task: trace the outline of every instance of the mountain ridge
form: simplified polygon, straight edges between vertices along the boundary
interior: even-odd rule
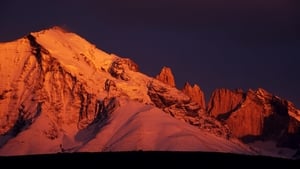
[[[18,138],[22,143],[22,134],[28,147],[37,148],[32,146],[26,133],[37,134],[56,148],[52,147],[50,152],[59,151],[60,140],[66,143],[68,149],[92,143],[93,132],[99,132],[110,125],[103,122],[111,118],[120,106],[126,106],[125,102],[132,105],[127,109],[136,112],[139,104],[155,107],[171,116],[188,124],[214,136],[204,136],[213,140],[220,137],[222,144],[226,145],[228,140],[233,140],[242,136],[252,137],[251,141],[263,138],[254,138],[260,134],[275,123],[283,119],[282,126],[276,127],[276,132],[264,138],[274,140],[281,146],[297,149],[295,143],[298,139],[300,113],[292,103],[271,94],[262,89],[254,91],[250,90],[245,93],[241,91],[229,91],[224,92],[216,90],[216,97],[212,96],[210,101],[205,105],[203,93],[197,84],[192,88],[188,86],[182,91],[176,88],[174,76],[167,84],[155,78],[145,75],[139,71],[138,65],[128,58],[122,58],[114,54],[108,54],[98,49],[87,41],[74,33],[69,32],[57,27],[32,33],[18,40],[0,44],[1,63],[0,68],[0,76],[7,82],[0,85],[0,105],[1,109],[0,120],[0,154],[17,151],[12,147],[17,146]],[[266,120],[268,125],[248,121],[246,126],[260,126],[258,132],[250,132],[243,134],[237,134],[245,132],[236,130],[236,124],[243,126],[240,122],[245,120],[245,115],[251,119],[259,118]],[[146,131],[141,132],[133,125],[131,128],[134,134],[126,130],[120,130],[121,135],[128,133],[128,140],[130,137],[144,139],[136,136]],[[244,102],[260,111],[266,114],[253,116],[251,108],[244,108]],[[139,149],[137,140],[133,140],[128,150]],[[208,149],[201,147],[194,150],[217,151],[213,146]],[[218,108],[218,104],[228,102],[231,106]],[[195,146],[204,140],[193,141],[190,146]],[[31,150],[26,153],[43,151],[48,152],[47,148],[43,150]],[[203,133],[194,132],[192,137],[197,137]],[[233,143],[230,147],[237,149],[239,144]],[[156,141],[150,142],[158,144],[162,138],[158,137]],[[167,78],[171,73],[170,67],[166,72]],[[112,150],[120,150],[123,143]],[[127,138],[116,135],[117,140]],[[35,123],[40,125],[40,129],[34,128]],[[146,149],[152,146],[148,144],[141,149]],[[132,104],[125,100],[132,100],[137,103]],[[172,122],[172,126],[180,125]],[[106,144],[112,146],[109,140]],[[200,101],[194,97],[201,97]],[[176,149],[175,142],[172,149]],[[247,153],[253,154],[250,149]],[[101,144],[98,138],[98,143],[93,145]],[[234,96],[238,99],[231,100]],[[185,138],[181,135],[178,139]],[[220,144],[214,143],[216,147]],[[272,115],[271,119],[266,118]],[[230,93],[228,98],[226,93]],[[134,124],[139,125],[139,121]],[[88,149],[94,149],[88,146]],[[157,147],[153,150],[161,148]]]

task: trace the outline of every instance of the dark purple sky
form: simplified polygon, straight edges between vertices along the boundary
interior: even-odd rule
[[[129,57],[139,64],[141,71],[154,77],[164,65],[171,67],[175,76],[178,88],[182,88],[185,81],[199,84],[208,98],[214,89],[223,87],[232,89],[239,88],[245,89],[262,87],[279,96],[292,101],[300,108],[300,18],[300,0],[294,0],[102,0],[74,0],[70,1],[60,0],[28,0],[24,1],[10,0],[2,0],[0,4],[0,41],[10,41],[21,37],[32,31],[36,31],[56,25],[62,26],[82,36],[102,50],[124,57]]]

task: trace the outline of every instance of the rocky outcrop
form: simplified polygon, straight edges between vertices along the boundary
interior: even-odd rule
[[[254,90],[250,90],[246,92],[239,90],[232,91],[227,89],[216,89],[213,93],[210,101],[208,107],[208,114],[213,117],[227,124],[231,131],[233,136],[240,138],[245,141],[250,141],[258,139],[265,139],[282,140],[288,134],[286,133],[293,134],[299,131],[299,125],[294,118],[289,115],[289,106],[287,101],[271,94],[266,91],[262,89]]]
[[[169,86],[173,87],[177,86],[175,84],[175,80],[173,74],[171,70],[171,68],[167,67],[163,67],[161,71],[156,77],[156,79],[164,83],[169,85]]]
[[[120,104],[116,97],[107,97],[102,100],[97,100],[96,112],[96,116],[93,122],[94,123],[102,123],[107,121],[112,113],[116,108],[120,107]]]
[[[165,112],[169,114],[175,118],[196,126],[202,129],[219,136],[226,138],[230,137],[231,133],[227,126],[218,121],[211,117],[207,116],[204,109],[196,102],[182,92],[165,84],[159,83],[156,81],[151,81],[148,85],[148,94],[150,98],[157,108],[161,108]]]
[[[127,73],[129,70],[132,71],[136,72],[139,71],[138,65],[131,60],[132,59],[126,58],[117,58],[113,63],[112,61],[111,67],[109,69],[109,73],[114,77],[118,79],[121,79],[127,81],[131,79]]]
[[[209,115],[218,119],[221,119],[223,115],[229,114],[228,112],[239,108],[245,97],[243,92],[242,90],[238,90],[232,91],[231,90],[222,88],[223,89],[217,89],[213,92],[209,102],[208,104],[207,111]]]
[[[172,116],[178,119],[180,119],[194,125],[198,125],[198,118],[199,120],[198,111],[200,110],[200,106],[195,102],[191,102],[190,98],[175,88],[171,88],[168,86],[162,84],[155,81],[151,81],[148,85],[148,94],[153,103],[159,108],[160,108]]]
[[[202,109],[206,109],[205,99],[204,94],[203,92],[197,84],[195,84],[192,86],[187,82],[186,82],[182,90],[183,92],[184,93],[191,98],[191,100],[199,104]]]

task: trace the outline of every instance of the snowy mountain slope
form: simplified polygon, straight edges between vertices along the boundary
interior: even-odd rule
[[[145,88],[147,83],[151,78],[144,75],[136,71],[132,72],[129,66],[130,63],[125,62],[133,62],[129,59],[121,58],[113,54],[108,54],[96,48],[96,47],[77,35],[73,33],[65,32],[58,27],[55,27],[51,29],[31,34],[36,38],[37,43],[38,43],[48,50],[51,56],[57,59],[64,69],[71,74],[86,83],[86,86],[90,89],[92,93],[104,93],[104,84],[107,79],[113,79],[118,89],[123,90],[116,93],[121,94],[119,93],[125,94],[134,99],[144,99],[144,102],[150,102],[149,98],[148,98],[146,93],[147,89]],[[111,74],[111,68],[114,63],[120,63],[125,65],[116,65],[121,67],[121,71],[126,71],[126,76],[131,79],[126,81],[114,78]],[[92,90],[97,89],[97,92]]]
[[[54,28],[31,34],[15,42],[1,44],[1,65],[2,69],[1,73],[2,80],[7,82],[1,86],[1,121],[2,119],[0,134],[9,133],[16,121],[24,119],[30,121],[46,107],[47,109],[46,113],[54,115],[56,119],[69,123],[77,122],[79,126],[88,124],[94,117],[97,113],[95,109],[98,105],[98,101],[108,96],[128,97],[132,99],[148,104],[154,104],[148,93],[150,82],[162,87],[173,93],[173,102],[184,95],[179,92],[176,88],[172,88],[162,83],[157,80],[138,72],[136,64],[129,59],[119,57],[115,55],[110,55],[97,49],[85,40],[73,33],[64,32],[61,28],[55,27]],[[190,102],[187,97],[184,105]]]
[[[201,105],[176,88],[139,72],[138,65],[128,58],[122,58],[113,54],[108,54],[98,49],[87,41],[74,33],[68,32],[58,27],[32,33],[14,42],[0,43],[0,77],[2,81],[0,85],[0,155],[6,155],[67,152],[144,150],[209,151],[242,153],[249,154],[264,154],[264,151],[260,151],[255,148],[251,148],[231,136],[232,132],[224,121],[219,121],[206,112],[205,106]],[[288,113],[298,118],[299,111],[290,105]],[[295,121],[295,125],[291,125],[294,132],[298,131],[298,121]],[[275,154],[273,156],[288,156],[285,154]],[[215,114],[224,112],[215,111]]]
[[[94,108],[98,98],[103,98],[107,96],[104,86],[106,79],[113,79],[117,82],[122,80],[115,79],[107,72],[110,66],[117,56],[107,54],[97,49],[86,41],[73,33],[65,33],[59,28],[55,28],[31,34],[17,41],[9,43],[1,44],[1,78],[3,82],[0,87],[1,100],[0,133],[2,134],[8,132],[19,118],[23,118],[21,115],[26,119],[33,119],[34,114],[37,114],[42,107],[49,107],[47,113],[52,112],[67,121],[78,121],[78,113],[69,113],[72,112],[79,112],[78,109],[87,114],[95,112],[88,105]],[[130,95],[142,96],[139,91],[130,87],[130,83],[115,83],[120,85],[119,89],[131,90]],[[113,93],[122,93],[127,94],[119,90]],[[70,119],[73,114],[75,117]],[[131,83],[135,83],[133,79]]]
[[[126,151],[135,150],[156,151],[154,150],[163,151],[204,151],[227,152],[250,154],[254,152],[248,148],[207,132],[202,131],[197,128],[186,123],[175,119],[164,113],[159,109],[153,106],[143,104],[129,101],[112,114],[111,118],[107,125],[96,135],[95,139],[86,144],[80,151],[90,151],[94,148],[105,151]],[[99,144],[100,140],[103,140],[105,136],[107,141],[105,144]]]
[[[82,130],[71,130],[76,126],[70,126],[61,130],[52,130],[57,132],[58,137],[54,139],[46,138],[45,127],[51,120],[43,115],[39,116],[33,124],[27,129],[12,139],[0,149],[0,155],[40,154],[55,153],[63,151],[68,152],[76,152],[74,151],[87,152],[116,151],[136,151],[140,150],[149,151],[200,151],[227,152],[245,154],[255,154],[252,150],[246,146],[233,141],[228,140],[200,130],[199,129],[184,122],[179,121],[162,112],[161,110],[153,106],[140,103],[128,100],[119,100],[122,102],[117,109],[107,116],[107,121],[99,121]],[[113,101],[118,102],[118,100]]]
[[[187,106],[192,110],[197,105],[189,106],[191,102],[189,98],[177,89],[164,84],[157,80],[138,72],[138,68],[136,64],[129,59],[119,57],[115,55],[110,55],[96,48],[85,40],[77,35],[73,33],[66,32],[60,28],[56,27],[40,32],[32,33],[17,41],[1,44],[1,79],[7,83],[1,84],[0,92],[1,94],[0,103],[1,107],[0,122],[0,147],[4,147],[12,142],[14,137],[21,136],[28,139],[33,142],[30,135],[41,135],[50,141],[57,140],[60,136],[59,131],[73,131],[70,133],[75,133],[87,127],[104,114],[105,98],[115,97],[136,100],[144,104],[155,105],[159,102],[162,102],[161,108],[178,118],[188,121],[188,119],[198,119],[196,111],[192,118],[184,115],[190,111],[186,110]],[[34,152],[32,145],[39,145],[48,142],[43,139],[37,139],[37,143],[24,146]],[[152,95],[158,96],[156,100],[149,96],[150,86],[151,86]],[[33,130],[36,124],[40,127],[38,131]],[[56,152],[57,146],[52,149],[48,152]],[[167,92],[156,91],[156,89],[167,91]],[[64,137],[69,138],[68,134]],[[22,152],[22,148],[18,149]]]

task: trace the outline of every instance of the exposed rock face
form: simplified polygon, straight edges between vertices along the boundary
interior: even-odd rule
[[[112,64],[109,70],[110,73],[113,77],[127,81],[130,79],[129,75],[127,73],[128,70],[136,72],[139,71],[138,67],[139,66],[130,59],[128,58],[117,58]]]
[[[231,136],[231,132],[225,124],[225,126],[220,122],[211,117],[207,116],[204,109],[196,102],[182,92],[176,89],[163,84],[156,81],[153,81],[148,84],[148,94],[153,103],[159,108],[161,108],[163,111],[180,120],[182,120],[190,124],[197,126],[201,129],[208,131],[216,135],[221,136],[227,138]]]
[[[191,102],[190,98],[179,91],[175,88],[171,88],[155,81],[153,81],[149,83],[148,88],[148,94],[152,101],[157,107],[162,109],[174,117],[178,119],[181,119],[195,125],[198,123],[198,111],[200,110],[200,106],[196,103],[195,102]]]
[[[173,74],[171,70],[171,68],[167,67],[163,67],[161,71],[156,77],[156,79],[161,81],[162,82],[171,86],[171,87],[175,87],[176,86],[175,84],[175,80]]]
[[[183,92],[184,93],[191,98],[191,100],[197,103],[201,106],[202,109],[206,109],[205,99],[204,94],[203,92],[197,84],[196,84],[193,86],[192,86],[187,82],[186,82],[182,90]]]
[[[107,97],[102,100],[98,100],[97,103],[98,106],[96,108],[96,116],[93,122],[99,122],[100,120],[101,124],[103,121],[107,121],[109,117],[116,108],[120,107],[120,104],[118,100],[114,97],[109,98]]]
[[[250,141],[254,139],[270,139],[281,140],[283,143],[282,139],[287,133],[294,134],[299,132],[299,123],[288,114],[292,114],[292,110],[289,111],[290,107],[287,101],[276,96],[272,95],[266,91],[262,89],[255,90],[250,90],[247,92],[242,92],[241,90],[231,91],[227,89],[217,89],[213,94],[208,106],[208,114],[214,117],[220,121],[226,122],[228,126],[232,132],[233,136],[240,138],[245,141]],[[297,113],[294,109],[294,114]]]
[[[220,114],[224,114],[232,110],[234,110],[238,108],[241,104],[243,101],[245,96],[244,95],[243,91],[239,90],[235,91],[230,91],[232,90],[221,88],[223,89],[217,89],[214,91],[208,104],[207,110],[208,110],[209,115],[218,119],[218,117]]]

